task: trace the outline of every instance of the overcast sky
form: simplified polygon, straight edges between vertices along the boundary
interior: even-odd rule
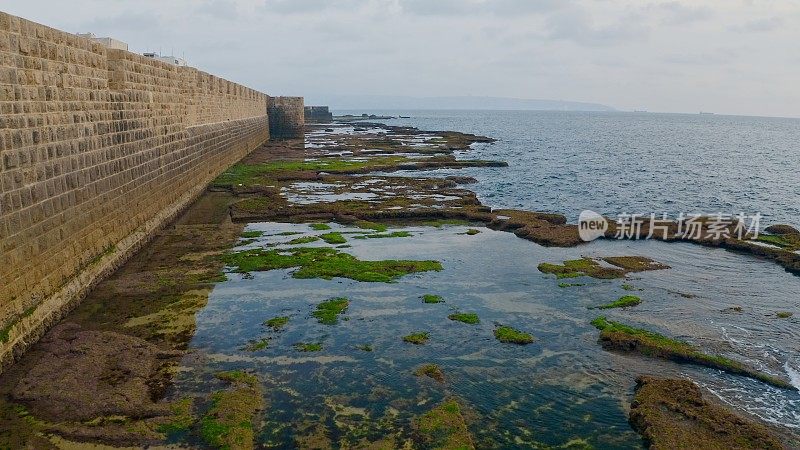
[[[193,66],[275,95],[304,95],[313,102],[314,96],[352,94],[432,96],[476,95],[570,100],[603,103],[617,108],[672,112],[710,111],[720,113],[800,117],[800,1],[794,0],[213,0],[0,0],[0,9],[66,31],[108,35],[127,42],[133,51],[155,50],[185,56]]]

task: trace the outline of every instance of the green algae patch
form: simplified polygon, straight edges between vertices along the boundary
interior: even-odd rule
[[[288,324],[289,320],[289,316],[277,316],[272,318],[265,321],[264,325],[271,328],[274,331],[278,331]]]
[[[429,339],[429,332],[416,332],[410,334],[403,337],[403,341],[411,344],[420,345],[426,343]]]
[[[413,423],[415,434],[420,443],[422,448],[428,448],[448,450],[475,449],[473,440],[466,426],[466,422],[457,401],[451,399],[446,401],[424,414],[416,418]]]
[[[439,228],[446,226],[465,226],[470,224],[470,222],[465,220],[457,219],[438,219],[436,220],[423,221],[418,224],[424,226],[428,226],[432,227]]]
[[[244,347],[244,350],[250,352],[256,352],[261,351],[269,347],[269,339],[263,338],[264,339],[254,340],[250,341],[247,346]]]
[[[435,380],[439,382],[444,382],[444,373],[441,368],[441,367],[436,364],[424,364],[415,370],[414,374],[419,377],[428,377]]]
[[[332,245],[345,244],[347,241],[343,235],[339,232],[333,232],[329,233],[318,236],[327,243]]]
[[[574,278],[582,276],[587,276],[599,279],[609,279],[622,278],[626,275],[624,270],[616,268],[603,267],[596,261],[590,258],[582,258],[580,259],[564,261],[563,265],[548,263],[543,263],[538,266],[538,270],[543,273],[556,275],[558,279],[570,278]]]
[[[318,231],[322,231],[329,230],[332,228],[327,224],[322,223],[319,223],[315,224],[311,224],[310,226],[313,230]]]
[[[158,427],[158,432],[170,435],[180,434],[188,432],[195,423],[196,419],[192,412],[192,408],[193,402],[192,398],[185,398],[175,402],[170,408],[173,415],[168,422],[163,424]]]
[[[368,221],[357,221],[355,224],[356,227],[367,230],[372,230],[381,233],[388,231],[388,226],[384,224],[377,223]]]
[[[362,261],[351,255],[329,248],[294,248],[286,250],[275,250],[255,249],[226,254],[222,257],[224,262],[238,273],[282,269],[299,268],[293,274],[294,278],[303,279],[320,278],[329,280],[336,277],[345,278],[366,282],[392,282],[407,274],[443,270],[441,263],[434,261],[394,260],[370,261]]]
[[[315,236],[304,236],[306,237],[302,237],[294,239],[288,242],[288,244],[293,245],[299,245],[306,244],[318,241],[320,240],[320,238]]]
[[[438,295],[426,294],[422,296],[422,298],[423,302],[427,304],[434,304],[443,303],[444,301],[442,297]]]
[[[583,283],[570,283],[562,282],[558,284],[558,287],[561,288],[578,287],[585,286],[585,284]]]
[[[602,316],[593,320],[591,324],[600,331],[600,342],[606,350],[635,351],[646,356],[666,359],[681,363],[692,363],[755,379],[780,388],[796,390],[790,383],[748,367],[741,363],[722,356],[705,354],[689,343],[669,338],[660,334],[646,330],[633,327],[609,320]]]
[[[9,339],[11,331],[16,324],[16,322],[13,322],[0,330],[0,343],[7,343]]]
[[[372,239],[393,238],[413,237],[413,234],[407,231],[397,231],[390,233],[385,233],[369,234],[358,236],[354,236],[354,239]]]
[[[613,302],[597,307],[596,309],[606,310],[607,309],[622,308],[633,307],[638,305],[642,303],[641,297],[630,295],[626,295]]]
[[[38,305],[34,305],[24,311],[10,322],[8,325],[0,329],[0,343],[7,343],[10,337],[10,333],[13,328],[23,319],[32,315],[35,311]]]
[[[775,315],[779,318],[783,319],[787,319],[793,317],[794,314],[790,312],[779,312]]]
[[[564,266],[548,263],[543,263],[538,265],[538,270],[543,273],[548,274],[552,274],[556,275],[557,279],[576,278],[586,275],[584,273],[575,271],[568,268]]]
[[[511,343],[521,345],[526,345],[534,342],[534,338],[529,334],[521,331],[509,326],[502,326],[502,325],[495,328],[494,333],[496,339],[503,343]]]
[[[782,248],[792,247],[794,244],[787,239],[783,236],[777,235],[759,235],[756,240],[760,242],[765,243],[776,246]]]
[[[200,427],[200,435],[207,444],[216,448],[233,450],[254,448],[254,441],[255,435],[253,421],[255,414],[263,408],[263,393],[258,379],[254,376],[241,371],[229,371],[216,374],[217,378],[232,385],[230,389],[214,393],[211,398],[211,405],[201,420]]]
[[[240,237],[244,239],[253,239],[261,237],[264,233],[261,231],[245,231],[240,234]]]
[[[322,343],[297,343],[293,346],[297,351],[304,352],[320,352],[323,348]]]
[[[637,289],[633,286],[634,285],[629,284],[626,283],[621,286],[623,290],[628,291],[633,291]]]
[[[304,233],[297,231],[284,231],[286,232],[282,232],[275,234],[278,236],[292,236],[302,234]]]
[[[448,319],[472,325],[477,324],[480,322],[478,315],[475,313],[457,313],[449,314]]]
[[[338,323],[338,316],[346,311],[349,305],[349,300],[346,298],[332,298],[319,304],[316,309],[312,314],[321,324],[332,325]]]
[[[362,351],[368,352],[372,352],[373,350],[373,349],[372,345],[367,344],[364,344],[356,346],[356,348]]]
[[[633,428],[642,435],[652,449],[708,449],[777,450],[785,448],[769,428],[759,423],[744,418],[715,403],[706,400],[700,388],[690,380],[678,379],[664,379],[647,376],[637,378],[636,392],[632,402],[629,418]]]
[[[232,166],[212,182],[212,186],[221,187],[248,186],[259,185],[273,177],[282,173],[312,172],[349,173],[376,170],[415,161],[406,157],[389,156],[385,157],[375,157],[367,159],[342,159],[328,158],[324,160],[313,160],[303,161],[293,160],[273,161],[255,164],[249,164],[239,163]]]
[[[472,236],[479,234],[481,231],[477,229],[469,229],[463,234],[467,235]]]

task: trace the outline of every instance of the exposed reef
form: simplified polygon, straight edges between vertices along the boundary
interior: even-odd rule
[[[741,450],[781,450],[785,448],[781,441],[764,426],[736,415],[706,400],[698,386],[689,380],[677,379],[663,379],[651,377],[640,377],[637,381],[636,393],[631,406],[630,417],[631,424],[645,439],[652,450],[736,449]]]
[[[631,273],[653,270],[660,270],[669,269],[669,266],[657,262],[645,257],[637,256],[625,256],[621,257],[605,257],[598,260],[586,257],[580,259],[564,261],[562,265],[547,263],[543,263],[538,266],[538,270],[543,273],[550,274],[555,274],[558,279],[573,278],[587,276],[599,279],[609,279],[622,278]],[[602,265],[599,261],[603,261],[617,267],[610,267]]]

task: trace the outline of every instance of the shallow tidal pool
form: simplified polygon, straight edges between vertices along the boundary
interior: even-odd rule
[[[477,448],[643,448],[643,442],[627,422],[628,408],[638,374],[690,377],[736,408],[789,428],[800,424],[800,395],[710,369],[603,351],[597,342],[598,332],[588,323],[602,313],[588,308],[605,304],[634,291],[644,301],[638,307],[601,312],[610,318],[692,342],[706,351],[733,357],[773,374],[797,376],[800,349],[800,322],[798,318],[776,319],[775,312],[796,309],[800,279],[765,261],[687,244],[601,241],[573,249],[545,248],[504,232],[469,226],[407,227],[411,237],[356,239],[368,230],[328,223],[332,230],[315,230],[307,224],[253,223],[237,251],[250,248],[337,247],[320,240],[297,245],[288,241],[340,231],[348,242],[338,249],[364,260],[440,260],[444,270],[407,275],[392,283],[359,282],[348,279],[294,279],[293,269],[231,274],[213,290],[207,306],[196,315],[197,329],[170,396],[204,396],[215,387],[214,373],[238,369],[256,374],[263,386],[265,409],[254,426],[260,446],[268,448],[349,447],[390,439],[397,447],[414,438],[413,420],[449,398],[458,399]],[[669,265],[671,269],[639,273],[620,280],[575,279],[557,280],[536,270],[541,262],[559,263],[575,257],[641,255]],[[313,316],[318,304],[333,298],[348,298],[349,306],[331,325]],[[536,341],[529,345],[503,344],[492,333],[501,324],[532,334]],[[428,363],[438,364],[444,374],[444,382],[414,374],[418,367]],[[447,319],[453,312],[476,313],[480,323],[469,324]],[[427,331],[429,339],[419,346],[403,341],[404,335]],[[275,317],[289,317],[279,330],[264,323]],[[424,303],[425,294],[442,296],[442,303]],[[297,344],[319,344],[319,351],[302,351]],[[742,312],[725,311],[732,306],[742,306]],[[563,288],[563,280],[576,285]],[[481,232],[467,235],[470,227]]]

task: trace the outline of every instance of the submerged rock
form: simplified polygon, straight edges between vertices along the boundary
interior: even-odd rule
[[[445,377],[441,367],[436,364],[424,364],[417,369],[414,374],[419,377],[428,377],[435,380],[439,382],[444,382]]]
[[[431,448],[447,450],[466,449],[475,449],[472,437],[467,429],[465,420],[458,402],[452,399],[446,401],[428,412],[416,418],[413,423],[415,432],[416,440],[421,444],[421,448]]]
[[[214,393],[211,398],[211,406],[202,419],[200,433],[204,441],[213,447],[234,450],[249,450],[255,447],[254,415],[264,407],[262,388],[256,376],[240,371],[216,373],[216,378],[230,383],[231,388]]]
[[[631,406],[630,423],[645,439],[652,450],[703,449],[746,449],[773,450],[785,449],[780,441],[763,425],[747,420],[705,400],[699,387],[689,380],[675,379],[662,379],[646,376],[637,379],[636,393]]]

